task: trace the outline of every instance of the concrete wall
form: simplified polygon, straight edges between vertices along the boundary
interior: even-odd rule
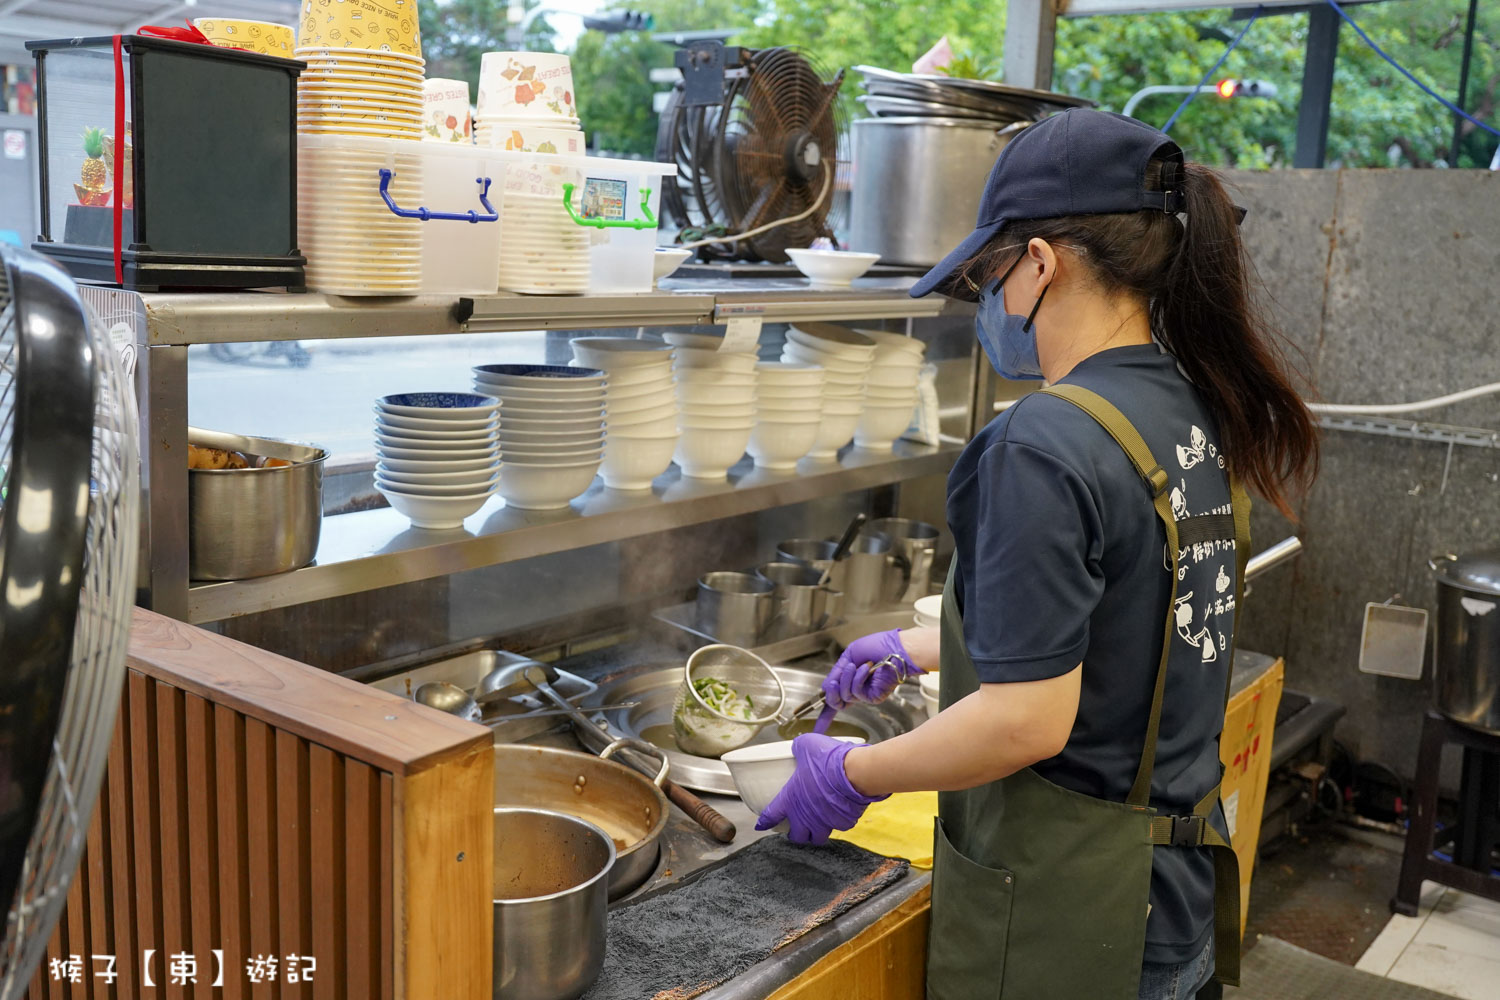
[[[1246,208],[1245,237],[1283,328],[1306,358],[1296,360],[1326,402],[1397,402],[1422,399],[1500,379],[1500,177],[1487,171],[1347,171],[1232,172]],[[1322,475],[1301,506],[1296,529],[1261,503],[1253,521],[1259,549],[1296,530],[1307,546],[1301,560],[1262,579],[1247,606],[1242,646],[1287,657],[1287,687],[1336,698],[1349,708],[1338,734],[1360,754],[1411,775],[1421,717],[1431,694],[1431,653],[1420,682],[1364,675],[1357,668],[1365,603],[1390,601],[1435,610],[1434,586],[1425,564],[1430,555],[1500,546],[1500,450],[1403,440],[1331,430],[1324,434]],[[1500,395],[1423,415],[1430,422],[1500,429]]]

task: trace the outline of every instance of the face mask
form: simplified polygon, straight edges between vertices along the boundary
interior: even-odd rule
[[[1020,260],[1001,276],[988,282],[980,291],[976,321],[977,335],[994,369],[1005,378],[1015,380],[1043,380],[1033,320],[1046,294],[1045,287],[1028,316],[1007,313],[1004,305],[1003,284]]]

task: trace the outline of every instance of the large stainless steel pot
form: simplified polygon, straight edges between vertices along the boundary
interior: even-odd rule
[[[494,805],[548,809],[580,817],[601,828],[613,840],[617,856],[609,878],[609,899],[617,899],[638,887],[656,870],[661,838],[667,822],[667,799],[658,784],[667,777],[668,765],[663,750],[632,740],[630,746],[662,759],[656,783],[631,768],[611,760],[567,750],[512,744],[494,746]],[[603,752],[613,754],[613,744]]]
[[[608,874],[615,860],[615,849],[609,836],[598,827],[575,816],[545,809],[494,808],[494,855],[493,1000],[575,1000],[595,982],[602,967],[605,952]]]
[[[311,564],[316,554],[321,529],[323,464],[328,455],[323,449],[287,442],[190,428],[189,443],[293,462],[286,467],[230,470],[189,469],[188,485],[189,575],[196,580],[239,580],[285,572]]]
[[[1450,719],[1500,736],[1500,550],[1463,556],[1443,555],[1429,562],[1438,583],[1435,644],[1436,708]]]
[[[854,121],[850,242],[851,250],[879,253],[885,263],[934,266],[974,229],[980,196],[991,169],[1003,148],[1028,123],[1020,122],[997,129],[994,124],[967,119],[920,117],[887,117]]]

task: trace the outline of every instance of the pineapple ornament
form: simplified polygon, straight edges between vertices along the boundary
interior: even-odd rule
[[[130,139],[131,123],[126,120],[123,147],[123,157],[121,179],[121,204],[124,209],[133,209],[133,173],[132,168],[133,146]],[[103,156],[108,176],[114,177],[116,150],[116,137],[106,136],[103,142]]]
[[[83,145],[86,156],[81,169],[81,182],[74,185],[80,204],[88,206],[103,206],[109,202],[109,171],[103,159],[105,148],[105,135],[102,128],[94,127],[86,130],[83,136]]]

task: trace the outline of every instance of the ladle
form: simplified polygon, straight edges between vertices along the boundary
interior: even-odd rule
[[[477,721],[480,716],[480,710],[477,703],[463,688],[447,682],[437,681],[420,685],[414,693],[414,700],[429,707],[472,721]]]

